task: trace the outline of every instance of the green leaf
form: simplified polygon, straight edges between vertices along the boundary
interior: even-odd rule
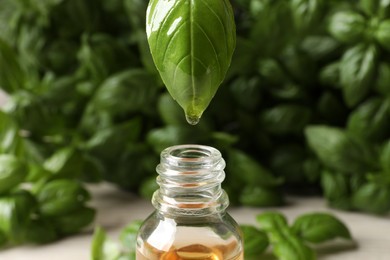
[[[371,141],[383,141],[385,138],[390,137],[390,100],[386,100],[379,98],[372,98],[364,102],[351,113],[348,119],[347,126],[348,131],[358,137]]]
[[[8,241],[7,242],[7,238],[5,234],[0,230],[0,248],[1,248],[6,245]]]
[[[105,260],[104,257],[103,249],[106,238],[106,233],[101,227],[97,226],[95,228],[92,240],[91,247],[91,259],[94,260]]]
[[[329,124],[335,124],[339,125],[344,124],[348,113],[347,109],[341,100],[335,95],[332,92],[328,91],[324,91],[319,100],[318,101],[317,108],[320,115],[326,119]]]
[[[254,111],[258,106],[260,102],[261,96],[260,81],[258,77],[249,78],[239,77],[230,84],[231,94],[232,92],[233,97],[239,106],[245,109],[250,111]]]
[[[239,199],[242,204],[247,206],[264,207],[280,206],[284,204],[284,200],[283,196],[279,190],[273,188],[258,186],[253,186],[247,185],[242,191]]]
[[[250,39],[255,42],[258,42],[257,47],[255,50],[263,56],[271,57],[278,54],[290,41],[294,32],[291,29],[292,20],[289,2],[285,1],[258,0],[256,1],[251,1],[250,12],[255,21],[250,28]]]
[[[41,213],[46,216],[60,216],[71,212],[81,208],[84,203],[90,199],[90,196],[86,189],[78,181],[63,179],[58,180],[54,180],[44,185],[42,189],[38,192],[37,197],[38,202],[40,206]]]
[[[322,163],[332,169],[343,172],[355,174],[363,173],[377,167],[376,162],[376,155],[371,146],[360,140],[355,139],[340,128],[336,128],[328,126],[310,126],[306,128],[305,133],[308,144],[318,157]]]
[[[341,85],[340,78],[340,64],[339,62],[335,62],[327,65],[322,68],[319,74],[319,79],[321,84],[335,88],[337,88]]]
[[[326,6],[326,1],[322,0],[291,0],[291,6],[294,22],[295,27],[299,32],[306,33],[310,30],[316,27],[321,20],[323,16]]]
[[[12,93],[18,90],[23,89],[25,81],[25,74],[22,69],[15,52],[4,40],[0,38],[0,88],[8,93]]]
[[[83,162],[81,155],[79,151],[72,147],[65,147],[55,152],[52,156],[45,160],[43,165],[45,170],[52,172],[53,177],[60,178],[72,178],[80,176],[82,168]]]
[[[388,18],[390,14],[390,2],[386,0],[360,0],[359,3],[362,10],[369,16],[377,16],[382,19],[384,18]]]
[[[343,222],[338,219],[332,215],[324,213],[310,213],[303,215],[299,216],[294,222],[292,226],[292,230],[300,237],[304,240],[309,242],[316,243],[320,243],[340,237],[340,238],[351,239],[351,235],[348,229]]]
[[[269,244],[269,241],[267,236],[266,233],[260,230],[253,226],[247,225],[241,225],[240,227],[243,233],[243,237],[245,242],[244,245],[244,252],[245,258],[250,258],[257,259],[267,248]]]
[[[261,114],[260,121],[264,129],[271,134],[281,135],[285,134],[296,133],[300,133],[309,122],[311,117],[311,113],[310,109],[304,106],[300,105],[294,105],[282,104],[275,107],[265,110]]]
[[[337,208],[348,210],[351,209],[351,203],[349,197],[349,186],[348,177],[342,174],[337,172],[332,172],[327,170],[323,170],[321,176],[321,184],[323,192],[330,206]]]
[[[37,244],[43,244],[48,243],[54,241],[58,238],[58,236],[56,232],[52,223],[45,219],[33,219],[26,228],[26,232],[25,237],[26,235],[26,241]]]
[[[11,155],[0,154],[0,194],[6,193],[10,190],[15,187],[23,181],[27,175],[27,169],[24,163],[16,157]]]
[[[380,158],[381,165],[384,171],[390,174],[390,139],[386,142],[385,142],[381,153]]]
[[[4,196],[0,198],[0,230],[4,232],[7,237],[11,242],[16,243],[25,242],[25,234],[26,228],[30,225],[31,217],[35,212],[36,215],[36,206],[37,204],[34,198],[29,192],[25,191],[21,191],[19,192],[8,196]]]
[[[384,21],[382,21],[379,26],[375,34],[376,38],[383,48],[384,48],[389,51],[390,51],[390,19]]]
[[[353,195],[352,199],[353,205],[356,209],[376,214],[385,214],[389,212],[390,208],[390,191],[389,186],[384,185],[375,183],[367,183],[361,187]]]
[[[268,187],[273,187],[281,185],[284,179],[273,176],[270,171],[265,168],[258,162],[243,152],[239,150],[231,149],[228,154],[227,161],[227,168],[226,170],[229,177],[244,183],[252,185]]]
[[[381,62],[379,65],[378,69],[377,78],[375,86],[376,91],[383,95],[388,96],[390,96],[390,65],[389,63]]]
[[[340,65],[340,74],[344,97],[346,103],[349,107],[353,107],[365,98],[372,86],[374,79],[377,63],[378,52],[376,47],[373,45],[365,46],[364,44],[360,44],[349,49],[343,55]]]
[[[355,43],[360,41],[364,38],[364,34],[366,29],[367,23],[366,19],[360,14],[356,12],[352,11],[341,11],[343,12],[338,12],[331,16],[330,21],[328,26],[328,30],[332,36],[341,42],[350,44]]]
[[[210,102],[224,78],[230,64],[235,44],[235,28],[233,10],[228,0],[209,0],[191,1],[181,0],[167,1],[151,0],[147,12],[147,34],[151,52],[157,68],[167,88],[172,96],[181,106],[192,123],[198,120]]]
[[[274,212],[268,212],[258,215],[256,219],[261,226],[261,227],[266,230],[270,238],[271,243],[273,247],[273,252],[279,259],[284,260],[294,260],[298,259],[307,260],[312,260],[316,259],[315,255],[313,250],[306,246],[294,233],[288,226],[287,220],[282,214]]]
[[[166,125],[175,125],[179,126],[184,124],[185,122],[185,118],[180,107],[172,98],[168,93],[163,93],[165,94],[160,95],[157,106],[158,110],[159,113],[161,118]]]
[[[336,53],[338,53],[338,49],[340,48],[340,43],[332,37],[328,36],[316,35],[309,35],[303,40],[301,45],[304,52],[308,54],[313,60],[323,60],[328,58]]]
[[[64,235],[68,235],[79,232],[80,230],[90,224],[93,220],[95,216],[96,212],[95,210],[87,207],[82,207],[70,213],[68,213],[64,215],[57,216],[52,220],[54,225],[56,228],[59,234]]]

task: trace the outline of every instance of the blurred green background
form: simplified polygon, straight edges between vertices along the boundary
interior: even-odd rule
[[[225,187],[233,204],[253,206],[283,206],[287,194],[323,195],[331,207],[380,214],[389,213],[390,204],[390,2],[381,0],[232,0],[237,27],[237,45],[231,67],[225,80],[198,126],[187,125],[182,110],[167,93],[152,61],[146,41],[145,16],[147,0],[0,0],[0,87],[9,96],[0,113],[0,244],[43,243],[77,232],[93,220],[95,211],[86,205],[90,197],[84,183],[107,181],[148,198],[157,187],[155,183],[155,169],[162,149],[175,144],[192,143],[207,144],[220,149],[227,162]]]

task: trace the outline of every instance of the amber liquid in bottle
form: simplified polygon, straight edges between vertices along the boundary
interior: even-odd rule
[[[235,249],[237,248],[236,243],[231,243],[227,245],[219,245],[210,247],[203,245],[199,244],[195,244],[179,248],[171,247],[167,252],[159,250],[149,245],[150,244],[145,245],[145,252],[146,256],[138,250],[137,253],[137,259],[142,260],[244,260],[242,252],[237,253]]]

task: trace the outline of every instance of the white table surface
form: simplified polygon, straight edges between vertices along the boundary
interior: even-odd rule
[[[291,198],[288,206],[275,209],[287,215],[290,220],[303,213],[312,211],[331,212],[344,221],[349,227],[358,245],[357,249],[349,244],[343,243],[331,243],[317,250],[319,260],[390,260],[390,216],[386,217],[379,217],[356,213],[336,211],[327,208],[322,198]],[[91,187],[93,198],[92,204],[97,210],[97,217],[94,225],[102,225],[108,232],[110,237],[115,239],[118,235],[121,228],[129,222],[136,219],[143,219],[153,211],[150,202],[136,197],[130,194],[123,192],[108,184],[99,184],[101,185]],[[92,226],[82,233],[45,246],[25,246],[8,249],[0,252],[0,260],[85,260],[90,259],[90,246],[93,230]],[[242,208],[231,208],[229,211],[234,218],[240,223],[255,224],[255,215],[269,209],[241,207]]]

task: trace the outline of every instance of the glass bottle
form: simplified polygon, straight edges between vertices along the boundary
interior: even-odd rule
[[[158,175],[157,180],[160,187],[153,195],[152,203],[156,209],[142,224],[137,237],[137,260],[243,260],[243,242],[241,232],[238,225],[229,214],[225,211],[229,203],[227,194],[220,186],[225,177],[224,169],[225,163],[219,151],[212,147],[197,145],[180,145],[167,148],[161,154],[161,161],[157,168]]]

